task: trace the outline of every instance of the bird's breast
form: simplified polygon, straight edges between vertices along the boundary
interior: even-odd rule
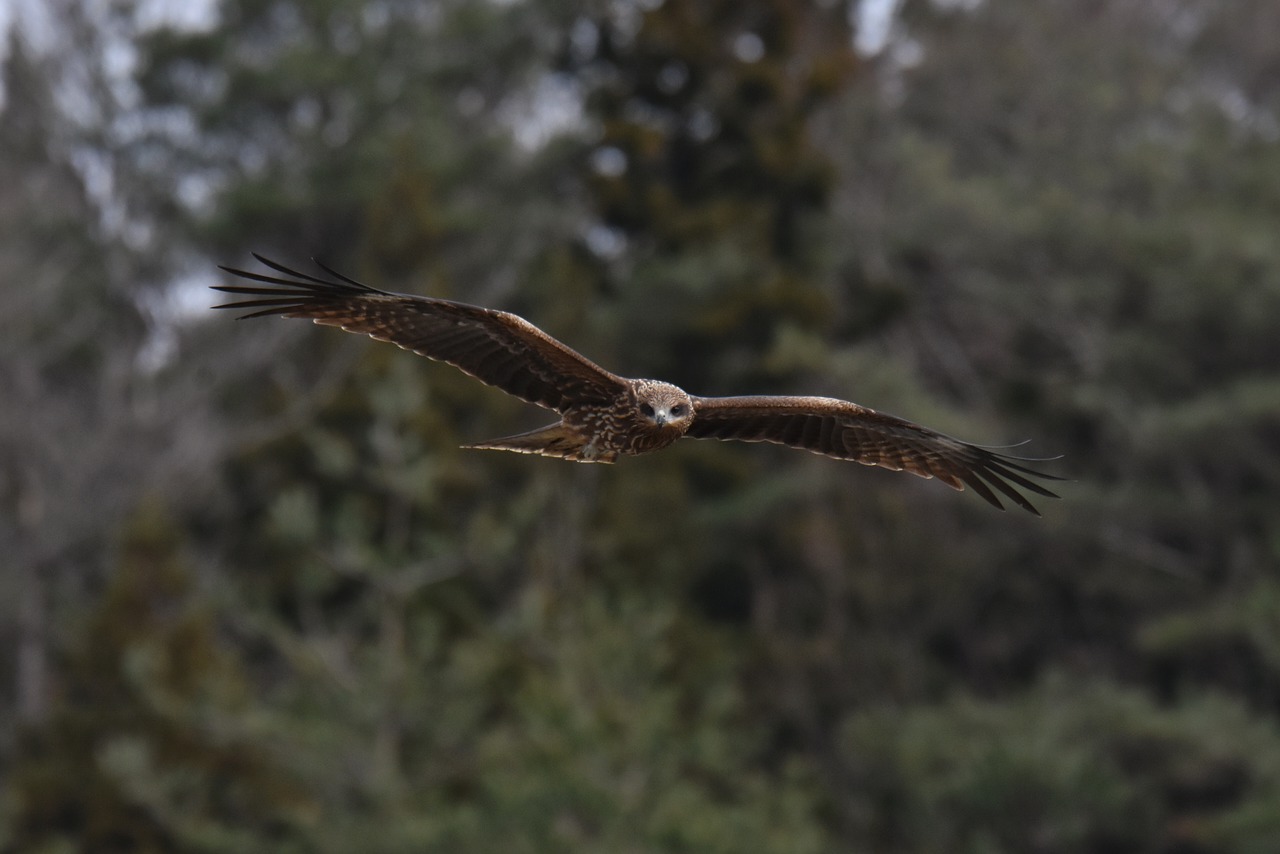
[[[600,454],[611,454],[633,455],[651,452],[667,447],[682,435],[683,431],[679,425],[658,425],[641,417],[631,406],[621,407],[600,406],[566,412],[563,417],[566,422],[590,437],[589,442]]]

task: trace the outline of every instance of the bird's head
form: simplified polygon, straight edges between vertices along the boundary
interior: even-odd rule
[[[643,380],[636,387],[636,407],[641,418],[657,427],[668,430],[678,429],[682,434],[692,422],[694,411],[692,400],[682,389],[668,383],[651,380]]]

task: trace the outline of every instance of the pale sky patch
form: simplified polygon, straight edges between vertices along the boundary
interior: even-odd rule
[[[889,41],[900,0],[860,0],[854,12],[855,34],[855,46],[860,53],[866,56],[870,56],[880,53]]]

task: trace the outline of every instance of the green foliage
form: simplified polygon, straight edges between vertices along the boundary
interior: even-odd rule
[[[593,49],[569,50],[565,63],[588,82],[587,109],[601,129],[586,180],[601,223],[632,243],[627,281],[619,283],[623,311],[635,320],[626,349],[649,367],[690,385],[759,379],[760,372],[725,367],[744,357],[739,349],[762,350],[780,322],[823,328],[830,302],[813,273],[813,228],[828,203],[835,177],[830,159],[817,143],[815,121],[855,76],[857,68],[847,24],[839,7],[771,0],[743,4],[732,0],[698,0],[633,10],[639,21],[606,13],[592,19]],[[709,360],[705,340],[717,340],[718,361]]]
[[[1211,686],[1240,697],[1263,712],[1273,710],[1280,699],[1280,587],[1274,579],[1264,578],[1252,586],[1223,596],[1207,606],[1169,615],[1153,622],[1144,628],[1139,640],[1150,654],[1152,669],[1162,687],[1172,695],[1192,694],[1203,686]]]
[[[1082,683],[1060,676],[1049,679],[1025,695],[999,702],[962,697],[942,704],[907,709],[886,707],[853,714],[843,725],[841,746],[859,776],[846,808],[849,821],[884,851],[1045,852],[1120,850],[1136,852],[1183,850],[1258,852],[1269,850],[1280,832],[1280,733],[1272,722],[1260,722],[1237,703],[1216,695],[1202,695],[1173,709],[1160,707],[1142,694],[1105,684]]]
[[[62,693],[51,719],[26,734],[13,771],[9,799],[10,843],[21,851],[95,850],[100,851],[240,850],[268,839],[288,851],[291,825],[306,802],[299,786],[280,770],[280,758],[263,738],[243,671],[219,633],[217,614],[205,600],[181,554],[181,535],[164,512],[150,508],[137,514],[122,537],[117,572],[62,661]]]
[[[610,606],[591,593],[567,605],[555,605],[537,588],[493,629],[452,642],[439,668],[421,676],[422,686],[409,689],[408,703],[429,716],[406,718],[406,759],[419,759],[403,769],[399,803],[386,846],[414,845],[432,850],[595,850],[652,851],[821,850],[823,835],[812,813],[812,778],[794,769],[778,780],[758,769],[760,738],[746,718],[724,650],[715,648],[691,661],[685,655],[686,632],[669,608],[653,602],[625,601]],[[349,850],[379,827],[341,822],[319,838],[324,850]]]
[[[489,728],[477,750],[481,764],[479,814],[500,819],[484,818],[486,843],[513,850],[561,850],[566,847],[625,851],[822,851],[824,836],[813,815],[814,780],[794,766],[775,776],[759,766],[763,735],[746,717],[728,644],[695,625],[681,625],[669,604],[625,599],[611,608],[591,598],[576,608],[554,608],[550,619],[537,618],[527,634],[541,660],[529,679],[511,685],[512,718]],[[710,642],[701,655],[689,656],[690,633]]]

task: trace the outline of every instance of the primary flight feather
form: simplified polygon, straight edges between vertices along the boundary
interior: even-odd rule
[[[721,398],[692,396],[672,384],[654,380],[624,378],[607,371],[514,314],[452,301],[376,290],[319,264],[330,279],[301,273],[255,254],[257,259],[280,276],[223,267],[224,271],[259,284],[219,285],[215,290],[253,297],[215,307],[252,310],[242,317],[273,315],[303,318],[393,343],[431,359],[446,362],[489,385],[560,414],[560,420],[539,430],[465,446],[537,454],[578,461],[612,463],[620,456],[658,451],[682,437],[776,443],[832,457],[937,479],[958,490],[970,488],[1001,510],[1001,495],[1031,513],[1040,514],[1020,490],[1048,497],[1058,497],[1035,480],[1061,480],[1027,466],[1029,460],[966,443],[903,419],[842,400],[820,397],[754,396]]]

